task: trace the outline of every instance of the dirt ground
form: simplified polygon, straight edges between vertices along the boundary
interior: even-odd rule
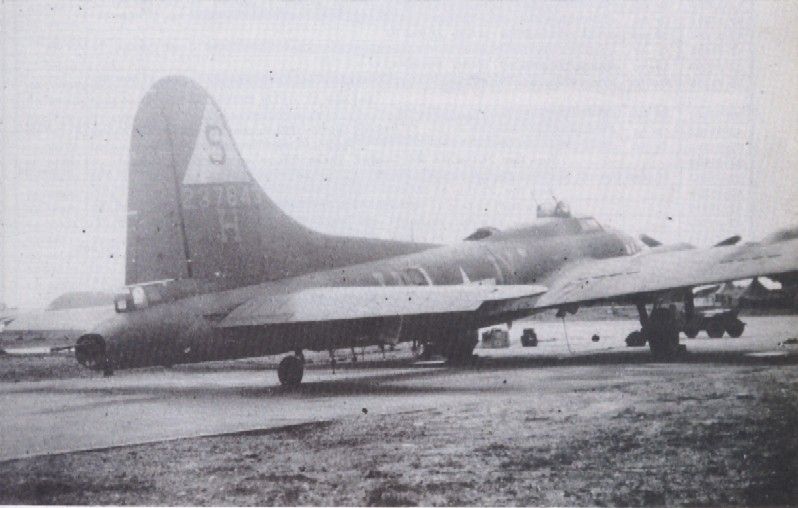
[[[9,503],[192,505],[736,505],[797,505],[798,495],[798,368],[794,365],[718,365],[684,364],[579,365],[550,368],[541,387],[522,396],[502,397],[502,386],[510,392],[527,373],[525,368],[499,370],[489,378],[490,390],[467,403],[448,403],[445,394],[436,409],[377,416],[365,409],[356,417],[271,431],[179,440],[98,451],[46,456],[0,463],[0,502]],[[456,373],[468,382],[469,371]]]

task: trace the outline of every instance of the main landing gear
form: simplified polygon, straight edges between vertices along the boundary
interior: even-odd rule
[[[301,351],[297,351],[295,355],[288,356],[282,359],[277,369],[278,379],[282,385],[288,387],[293,387],[299,385],[302,380],[304,369],[304,357]]]
[[[628,346],[641,346],[648,342],[652,355],[659,360],[668,360],[672,359],[685,350],[679,343],[680,323],[673,307],[666,308],[655,306],[649,314],[644,303],[640,302],[637,306],[642,330],[630,333],[626,340]]]
[[[442,331],[438,340],[434,341],[424,342],[421,358],[426,360],[436,356],[443,356],[446,360],[448,364],[458,366],[467,365],[474,362],[474,358],[473,351],[479,341],[478,330],[450,330]]]
[[[474,362],[474,358],[473,351],[479,341],[478,330],[457,330],[446,335],[441,343],[442,353],[449,364],[458,366],[467,365]]]

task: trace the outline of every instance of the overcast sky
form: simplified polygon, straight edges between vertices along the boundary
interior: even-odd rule
[[[704,246],[736,233],[753,239],[798,220],[798,3],[733,2],[649,3],[281,3],[202,2],[139,3],[3,2],[0,6],[2,65],[0,192],[0,301],[22,306],[40,306],[66,290],[115,288],[123,285],[127,162],[131,125],[139,101],[150,85],[165,74],[184,74],[196,80],[217,100],[253,175],[280,206],[305,224],[325,232],[453,243],[481,225],[505,226],[534,219],[535,202],[556,193],[578,211],[635,234],[645,232],[666,242],[686,240]]]

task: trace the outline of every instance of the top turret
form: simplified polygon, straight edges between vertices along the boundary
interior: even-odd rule
[[[557,200],[553,203],[547,205],[541,204],[537,206],[537,218],[571,218],[572,216],[569,205],[565,201]]]

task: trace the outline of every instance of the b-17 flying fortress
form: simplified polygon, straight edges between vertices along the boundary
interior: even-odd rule
[[[723,242],[703,250],[684,245],[645,247],[629,235],[603,225],[592,217],[573,217],[563,205],[528,224],[509,229],[480,228],[459,243],[447,246],[325,235],[301,225],[278,208],[250,174],[218,106],[200,86],[183,76],[160,79],[145,96],[135,117],[130,149],[126,292],[116,300],[117,314],[77,339],[77,361],[110,374],[119,369],[285,354],[277,373],[283,385],[300,384],[303,376],[303,352],[417,341],[439,350],[453,365],[471,361],[478,328],[516,320],[546,309],[557,309],[561,315],[577,312],[580,306],[611,302],[633,303],[639,309],[640,333],[657,359],[669,359],[681,353],[676,317],[663,302],[683,299],[688,318],[692,312],[692,287],[763,275],[794,284],[798,266],[798,228],[787,228],[754,243]]]

